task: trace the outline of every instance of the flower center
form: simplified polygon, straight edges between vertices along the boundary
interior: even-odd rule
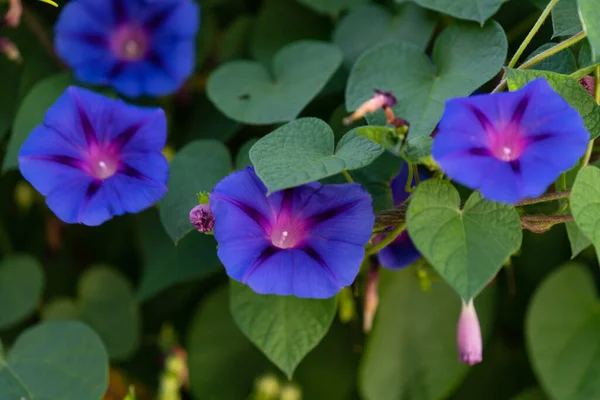
[[[518,127],[510,126],[506,126],[498,129],[498,133],[490,135],[490,150],[494,157],[500,160],[508,162],[518,159],[525,148],[526,142]]]
[[[119,167],[119,160],[117,156],[107,149],[98,149],[91,153],[88,159],[89,172],[96,178],[102,180],[109,178],[115,174]]]
[[[276,224],[271,233],[271,240],[273,245],[279,248],[284,249],[293,248],[302,242],[304,238],[304,230],[299,226],[295,226],[291,223],[285,224]]]
[[[148,49],[148,36],[142,28],[125,25],[117,30],[112,39],[112,49],[118,58],[124,61],[136,61],[141,60],[145,56]]]

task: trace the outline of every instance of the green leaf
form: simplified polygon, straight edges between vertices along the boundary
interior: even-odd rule
[[[433,139],[428,136],[420,136],[410,139],[404,141],[404,136],[397,133],[395,128],[384,126],[368,126],[356,128],[355,132],[360,135],[365,137],[381,146],[394,154],[403,158],[408,162],[419,164],[431,154],[431,147]]]
[[[598,62],[600,53],[600,9],[596,0],[578,0],[581,19],[585,31],[592,50],[593,60]]]
[[[62,95],[66,88],[74,83],[70,75],[65,73],[61,73],[47,78],[36,84],[28,93],[20,104],[12,127],[12,131],[2,169],[4,171],[15,169],[18,167],[18,152],[30,133],[36,126],[41,124],[48,108]]]
[[[21,71],[17,63],[8,59],[3,53],[0,57],[0,71],[3,71],[0,75],[0,87],[2,87],[2,96],[0,96],[0,138],[1,140],[8,131],[13,119],[16,108],[19,89],[19,79],[21,75]]]
[[[249,154],[250,150],[259,139],[251,138],[244,143],[240,148],[235,158],[235,166],[237,170],[239,170],[252,165]]]
[[[199,94],[195,96],[192,104],[191,115],[184,125],[180,129],[188,132],[187,141],[205,139],[215,139],[224,143],[231,139],[240,130],[241,126],[238,122],[232,120],[223,115],[210,101],[205,94]],[[178,115],[175,115],[175,123],[179,123]]]
[[[41,323],[23,332],[19,337],[5,359],[0,359],[0,399],[13,400],[23,399],[28,400],[56,399],[65,400],[102,399],[108,385],[108,357],[100,339],[88,326],[78,322],[51,321]]]
[[[270,363],[236,326],[229,310],[229,299],[228,290],[225,286],[211,294],[201,303],[192,320],[188,334],[188,341],[187,345],[190,385],[191,392],[196,399],[229,400],[238,400],[247,398],[256,377],[270,369]]]
[[[398,7],[394,15],[387,8],[377,4],[367,4],[352,10],[337,23],[333,35],[333,42],[340,47],[343,53],[346,66],[350,68],[361,54],[377,45],[391,41],[400,41],[412,44],[424,51],[432,36],[436,21],[435,14],[412,3],[407,3]]]
[[[177,152],[170,166],[170,176],[167,195],[160,201],[160,219],[168,234],[175,243],[179,242],[183,237],[194,229],[189,220],[189,213],[194,206],[198,205],[197,193],[204,191],[210,192],[218,182],[231,172],[232,168],[231,158],[228,150],[222,143],[215,140],[198,140],[189,143],[183,148]]]
[[[276,365],[290,378],[298,365],[307,354],[316,347],[329,330],[337,310],[335,297],[328,299],[303,299],[292,296],[262,295],[256,293],[247,286],[235,281],[230,281],[230,305],[231,313],[237,325],[252,342]]]
[[[548,400],[548,399],[540,389],[536,387],[532,388],[530,388],[525,390],[521,392],[516,396],[511,399],[513,400]]]
[[[441,281],[434,282],[430,291],[424,293],[412,269],[399,271],[381,270],[380,306],[377,312],[373,330],[368,338],[359,373],[359,388],[365,400],[417,400],[446,399],[458,385],[469,369],[459,362],[456,346],[456,326],[462,304],[454,292]],[[482,328],[483,338],[487,337],[491,331],[494,306],[494,290],[487,290],[475,301]]]
[[[593,277],[586,267],[573,263],[569,263],[553,273],[542,283],[531,301],[526,320],[526,337],[529,356],[536,374],[541,385],[550,398],[558,400],[595,399],[600,397],[600,380],[595,378],[600,370],[600,359],[597,355],[600,344],[600,321],[599,304]]]
[[[573,186],[570,198],[570,205],[575,224],[591,242],[593,244],[600,259],[600,224],[597,222],[600,221],[600,169],[593,166],[586,166],[578,172],[577,177]]]
[[[217,108],[230,118],[248,124],[271,124],[293,120],[322,89],[340,66],[342,56],[340,51],[336,46],[324,42],[300,41],[285,46],[274,57],[270,72],[261,63],[244,60],[234,61],[221,66],[210,75],[207,85],[207,95]]]
[[[350,172],[351,177],[358,183],[360,183],[371,195],[373,199],[374,212],[390,209],[394,207],[390,183],[393,178],[398,174],[402,164],[398,158],[389,152],[384,152],[380,157],[366,167],[356,170]]]
[[[409,233],[416,247],[450,285],[466,300],[475,297],[491,280],[510,256],[521,246],[522,234],[519,215],[513,206],[487,201],[477,192],[473,192],[461,211],[459,193],[451,184],[437,179],[432,179],[421,183],[413,194],[407,213],[407,225]]]
[[[137,295],[138,301],[144,301],[149,299],[165,289],[177,284],[185,282],[205,276],[220,268],[221,264],[217,256],[217,244],[213,236],[193,232],[181,239],[176,246],[165,232],[155,212],[151,211],[142,216],[140,227],[141,244],[143,259],[143,272]]]
[[[419,136],[421,137],[409,138],[401,148],[401,156],[408,162],[417,164],[421,163],[430,156],[433,139],[429,136]]]
[[[354,130],[347,133],[340,141],[334,151],[334,135],[328,124],[316,118],[303,118],[291,122],[281,127],[259,140],[250,150],[250,158],[256,169],[257,174],[271,192],[297,186],[340,173],[345,170],[351,170],[361,168],[369,164],[382,154],[384,149],[380,146],[361,136],[356,134]]]
[[[395,114],[409,121],[411,125],[409,136],[413,138],[417,136],[429,136],[437,124],[443,112],[445,100],[456,97],[467,96],[494,76],[499,71],[506,57],[507,41],[503,29],[495,22],[491,21],[483,27],[468,23],[459,23],[451,26],[442,32],[435,44],[433,55],[434,65],[420,49],[406,43],[393,43],[382,45],[362,55],[357,61],[350,75],[346,92],[346,105],[348,110],[355,110],[365,101],[372,97],[374,88],[393,92],[399,103],[394,108]],[[380,117],[369,121],[375,125],[384,125]]]
[[[510,90],[516,90],[522,88],[528,83],[536,79],[541,77],[545,78],[553,89],[559,94],[572,106],[577,109],[584,121],[586,129],[590,132],[592,138],[597,138],[600,134],[600,108],[584,87],[575,79],[568,76],[546,71],[524,70],[510,69],[506,68],[506,76],[508,80],[508,86]]]
[[[570,244],[572,254],[571,258],[574,258],[580,253],[591,245],[592,243],[578,227],[573,220],[565,223],[567,234]]]
[[[328,41],[330,36],[328,19],[317,15],[294,0],[264,0],[262,8],[255,21],[250,43],[250,55],[263,65],[270,65],[274,56],[283,47],[293,42],[303,40],[313,40]]]
[[[59,298],[55,304],[51,303],[43,314],[46,319],[78,319],[87,323],[99,334],[112,360],[126,360],[133,354],[139,345],[140,333],[140,318],[137,303],[132,289],[129,282],[123,275],[113,268],[98,265],[90,268],[84,272],[78,283],[78,298],[70,304],[65,298]]]
[[[348,9],[354,8],[361,5],[365,3],[370,0],[299,0],[299,2],[319,13],[326,14],[337,15],[341,12]]]
[[[497,12],[502,4],[509,0],[463,0],[459,1],[453,0],[412,0],[416,3],[424,7],[461,19],[476,21],[483,25],[486,21]],[[402,2],[406,0],[396,0],[396,2]]]
[[[571,74],[577,70],[577,63],[573,54],[569,48],[567,48],[545,59],[531,67],[531,69],[543,71],[548,71],[563,74]],[[555,46],[557,43],[546,43],[538,48],[528,56],[527,60],[528,60],[548,49]]]
[[[590,66],[594,64],[594,58],[589,41],[584,41],[581,46],[580,51],[579,49],[578,60],[579,68],[584,68]]]
[[[44,272],[41,266],[37,260],[30,256],[23,255],[21,256],[14,256],[3,259],[0,265],[0,329],[10,328],[24,319],[35,311],[39,303],[43,293],[44,283]]]
[[[566,36],[570,36],[582,31],[582,26],[578,14],[578,9],[577,0],[560,0],[554,7],[551,12],[553,29],[553,37]]]

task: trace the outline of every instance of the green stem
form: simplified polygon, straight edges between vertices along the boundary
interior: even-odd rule
[[[559,0],[551,0],[546,7],[532,28],[513,56],[508,65],[509,68],[513,68],[516,64],[523,53],[535,35],[539,30],[553,8]]]
[[[418,166],[416,163],[414,166],[414,176],[415,184],[418,185],[420,184],[420,179],[418,170]]]
[[[577,43],[582,40],[586,37],[586,32],[581,32],[577,34],[562,42],[561,42],[526,61],[520,66],[516,69],[520,69],[520,70],[529,68],[536,64],[561,51]],[[505,77],[498,85],[497,87],[493,89],[491,93],[496,93],[500,92],[506,88],[508,83]]]
[[[560,175],[559,184],[560,182],[560,191],[566,191],[567,189],[567,185],[566,172],[565,172]]]
[[[348,172],[344,170],[343,172],[342,170],[342,173],[349,184],[350,183],[354,183],[354,181],[351,176]]]
[[[404,231],[405,227],[405,223],[400,223],[381,241],[375,245],[366,250],[365,255],[366,256],[375,254],[387,246],[391,243]]]
[[[596,70],[596,68],[600,66],[600,62],[599,62],[578,70],[570,74],[569,77],[579,80],[583,78]]]
[[[535,198],[527,199],[523,200],[514,206],[522,206],[535,204],[552,201],[569,197],[572,191],[568,190],[567,191],[551,193],[545,194],[539,197]]]
[[[412,163],[406,163],[406,164],[408,168],[408,173],[407,180],[405,184],[405,191],[408,193],[412,193],[412,188],[411,183],[412,185],[413,176],[414,170],[413,172],[413,167]]]

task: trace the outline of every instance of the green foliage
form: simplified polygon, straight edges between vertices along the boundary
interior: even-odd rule
[[[44,312],[44,318],[51,320],[78,319],[87,323],[96,331],[101,338],[111,359],[118,360],[128,359],[138,347],[140,338],[140,317],[135,296],[130,284],[122,274],[112,268],[98,265],[87,270],[80,279],[78,285],[78,296],[77,300],[58,299],[56,303],[49,303]]]
[[[510,256],[520,248],[522,239],[520,219],[514,207],[485,200],[476,192],[471,195],[461,211],[459,194],[453,186],[440,180],[432,179],[420,184],[413,195],[407,213],[407,227],[414,244],[437,271],[465,300],[475,297],[491,280]]]
[[[413,44],[424,51],[433,33],[436,20],[435,14],[412,3],[407,3],[399,6],[395,13],[391,13],[388,8],[375,4],[370,3],[352,10],[336,24],[333,34],[333,41],[343,52],[346,66],[351,68],[360,55],[379,44],[398,41]]]
[[[449,0],[411,0],[424,7],[438,11],[455,17],[461,19],[476,21],[483,25],[490,17],[496,13],[502,4],[509,0],[465,0],[461,1]],[[399,3],[407,1],[408,0],[394,0]]]
[[[307,354],[317,346],[329,329],[337,310],[335,297],[323,300],[313,299],[302,299],[292,296],[261,295],[254,292],[247,286],[235,281],[230,281],[230,307],[233,318],[237,325],[252,342],[276,365],[290,378],[298,365]]]
[[[40,300],[43,292],[44,284],[44,272],[41,266],[33,257],[26,255],[7,257],[0,262],[0,329],[5,329],[11,327],[33,313],[38,306]]]
[[[592,140],[600,135],[600,109],[588,92],[577,80],[565,75],[544,71],[507,69],[506,73],[508,84],[510,90],[516,90],[523,87],[528,83],[541,77],[546,79],[552,88],[558,93],[572,106],[580,113],[584,121],[586,129],[590,132]]]
[[[362,103],[372,97],[374,88],[394,92],[399,104],[393,108],[397,115],[407,120],[411,124],[410,133],[411,137],[431,135],[443,112],[445,100],[455,97],[467,96],[495,75],[500,69],[505,59],[507,46],[506,36],[500,26],[493,21],[480,28],[477,24],[461,23],[452,25],[441,33],[436,42],[433,53],[433,64],[421,50],[409,44],[399,42],[381,45],[362,55],[357,61],[350,75],[346,91],[346,107],[350,110],[355,110]],[[470,74],[464,74],[467,69]]]
[[[367,2],[369,0],[298,0],[303,4],[313,9],[317,12],[325,14],[331,14],[336,15],[345,10],[351,8],[356,7]]]
[[[23,399],[27,400],[46,399],[77,400],[102,398],[108,383],[108,359],[99,337],[90,328],[79,322],[69,322],[53,321],[42,323],[24,331],[6,355],[0,358],[0,398],[8,400]]]
[[[37,83],[27,94],[19,106],[12,127],[12,133],[2,167],[3,171],[14,169],[18,167],[18,153],[22,145],[27,138],[34,127],[41,124],[48,108],[62,95],[66,88],[74,83],[70,75],[63,73],[46,78]]]
[[[575,57],[570,49],[565,49],[552,56],[551,56],[532,66],[532,69],[543,71],[548,71],[563,74],[571,74],[577,70],[577,64]],[[537,48],[534,52],[533,51],[527,59],[530,59],[548,49],[556,45],[556,43],[547,43]]]
[[[587,37],[591,46],[593,56],[592,60],[598,61],[598,56],[600,53],[600,9],[597,2],[593,0],[577,0],[579,5],[581,19],[583,23],[585,32],[587,33]]]
[[[257,174],[271,192],[297,186],[334,175],[346,170],[352,170],[361,168],[369,164],[382,154],[385,149],[351,130],[339,141],[334,151],[334,135],[330,127],[324,121],[314,118],[302,118],[284,125],[258,141],[250,150],[250,158],[256,169]]]
[[[586,237],[590,239],[600,257],[600,226],[598,222],[600,219],[600,169],[593,166],[586,166],[579,171],[572,192],[570,199],[570,205],[576,225]]]
[[[271,70],[267,70],[261,63],[250,61],[234,61],[221,66],[211,74],[207,86],[208,96],[221,112],[234,120],[249,124],[271,124],[290,121],[297,117],[304,107],[321,91],[340,65],[342,56],[338,48],[328,43],[309,41],[291,43],[279,51],[274,57]]]
[[[526,323],[526,334],[529,353],[536,374],[542,386],[550,398],[559,400],[582,399],[594,399],[600,396],[600,382],[593,377],[600,368],[600,361],[596,356],[600,335],[600,318],[596,290],[592,276],[585,267],[577,264],[568,264],[552,274],[541,284],[534,297],[529,308]]]
[[[571,246],[572,258],[574,258],[584,250],[589,247],[592,243],[591,242],[573,221],[568,221],[565,225],[570,245]]]
[[[561,0],[556,4],[552,10],[552,23],[554,32],[553,37],[568,36],[574,35],[582,30],[582,26],[578,14],[578,0]]]
[[[220,142],[213,140],[198,140],[189,143],[177,153],[170,166],[169,189],[167,195],[160,201],[160,219],[166,231],[174,242],[178,243],[183,237],[194,229],[189,220],[189,213],[194,206],[198,205],[197,198],[197,193],[204,191],[210,192],[219,181],[232,171],[232,163],[228,149]]]
[[[441,282],[435,282],[430,291],[424,292],[410,269],[401,271],[382,271],[381,276],[382,284],[380,290],[381,306],[378,311],[373,330],[368,339],[363,359],[361,363],[359,386],[365,400],[411,400],[444,399],[453,391],[467,372],[467,367],[458,361],[455,338],[456,324],[461,308],[460,300],[448,286]],[[494,304],[494,290],[486,290],[476,304],[481,320],[483,335],[488,336],[492,325]]]

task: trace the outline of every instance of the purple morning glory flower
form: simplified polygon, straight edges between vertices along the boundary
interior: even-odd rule
[[[73,0],[65,5],[55,27],[56,34],[55,43],[57,53],[74,71],[77,78],[84,82],[92,84],[109,84],[119,92],[130,97],[137,97],[143,95],[158,96],[172,93],[178,89],[187,77],[191,75],[195,61],[195,38],[199,28],[199,9],[193,0],[167,0],[150,2],[145,0]]]
[[[414,245],[407,231],[405,229],[394,241],[378,252],[378,258],[381,265],[390,269],[400,269],[409,266],[419,259],[421,255]],[[399,206],[407,200],[410,195],[405,188],[406,183],[408,179],[408,167],[405,161],[403,163],[400,172],[392,179],[391,184],[392,196],[395,208]],[[429,178],[419,170],[420,181]],[[412,186],[416,184],[413,177]]]
[[[445,111],[439,124],[439,128],[432,147],[432,155],[443,171],[452,179],[472,189],[479,189],[484,197],[490,200],[507,203],[516,203],[522,199],[541,196],[561,173],[572,167],[585,152],[590,138],[579,113],[548,85],[545,79],[540,78],[513,92],[458,98],[447,101]]]
[[[49,207],[62,221],[93,226],[99,225],[116,215],[139,212],[151,206],[163,197],[167,190],[168,162],[161,152],[166,140],[166,120],[163,110],[156,108],[145,108],[129,105],[77,87],[70,87],[47,112],[43,124],[35,127],[19,151],[19,167],[22,174],[45,198]]]
[[[215,217],[214,234],[219,244],[218,255],[230,277],[248,285],[256,292],[262,294],[292,295],[305,298],[330,298],[355,280],[365,253],[365,244],[369,241],[374,223],[374,216],[371,196],[358,184],[322,185],[318,183],[312,183],[266,195],[268,190],[250,167],[230,175],[217,184],[210,197],[211,208]]]

